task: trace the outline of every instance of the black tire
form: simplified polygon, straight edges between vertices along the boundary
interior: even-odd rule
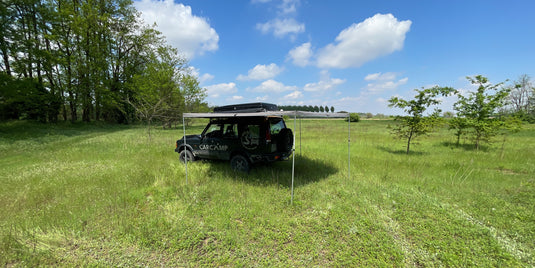
[[[242,155],[238,154],[232,157],[230,161],[231,167],[234,171],[247,173],[250,169],[250,165],[249,161]]]
[[[293,146],[293,135],[292,130],[288,128],[285,128],[280,131],[279,136],[277,142],[277,150],[280,152],[289,152],[292,150]]]
[[[180,162],[185,163],[186,156],[188,162],[193,162],[195,160],[192,153],[188,150],[184,150],[180,152],[179,157]]]

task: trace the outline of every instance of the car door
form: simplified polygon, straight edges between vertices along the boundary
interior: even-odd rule
[[[238,134],[238,123],[228,123],[223,124],[223,131],[224,129],[222,141],[220,148],[220,159],[229,160],[232,153],[240,149],[240,142]]]
[[[198,153],[199,157],[207,159],[220,159],[221,151],[222,147],[223,131],[223,124],[219,123],[210,123],[206,128],[201,137],[201,140],[199,146],[199,151]]]

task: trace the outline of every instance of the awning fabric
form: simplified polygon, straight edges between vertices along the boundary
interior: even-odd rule
[[[242,113],[227,112],[229,113],[184,113],[183,116],[185,118],[220,118],[243,117],[253,117],[276,116],[285,116],[301,118],[347,118],[349,115],[349,113],[322,113],[299,111],[270,111],[266,112]]]

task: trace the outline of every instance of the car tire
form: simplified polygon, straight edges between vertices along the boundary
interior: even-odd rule
[[[237,154],[232,157],[230,162],[231,166],[231,167],[234,171],[247,173],[250,169],[250,164],[248,160],[243,155]]]
[[[188,150],[182,150],[179,155],[179,158],[180,162],[185,163],[186,156],[188,162],[193,162],[195,160],[192,153]]]
[[[294,139],[293,141],[293,135],[292,130],[288,128],[285,128],[280,131],[279,136],[277,143],[277,150],[280,152],[288,152],[292,151]]]

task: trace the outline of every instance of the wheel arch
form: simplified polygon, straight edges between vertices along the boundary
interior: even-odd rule
[[[194,155],[195,155],[193,149],[191,145],[187,144],[183,144],[179,146],[178,149],[178,153],[179,153],[186,149],[192,153]]]

